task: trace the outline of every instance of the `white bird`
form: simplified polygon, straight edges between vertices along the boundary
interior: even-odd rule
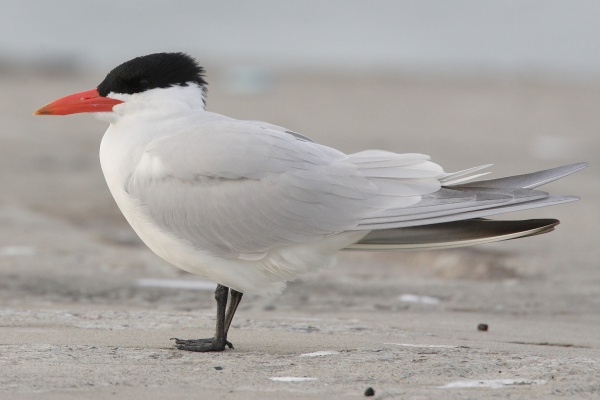
[[[232,346],[227,337],[230,323],[244,292],[282,292],[286,283],[302,274],[334,264],[336,252],[343,249],[382,250],[422,249],[454,247],[523,237],[551,231],[558,221],[550,219],[513,221],[493,221],[480,218],[490,215],[568,202],[579,199],[574,196],[555,196],[533,189],[586,167],[585,162],[530,174],[492,180],[463,183],[485,166],[449,174],[423,154],[399,154],[378,150],[370,150],[348,155],[284,128],[263,122],[237,120],[205,110],[206,83],[203,69],[188,55],[181,53],[159,53],[135,58],[113,69],[97,88],[60,98],[37,110],[36,115],[60,115],[87,112],[110,123],[100,146],[100,161],[107,184],[118,206],[133,229],[152,251],[174,266],[216,281],[217,320],[215,337],[209,339],[187,340],[175,339],[178,349],[194,351],[220,351]]]

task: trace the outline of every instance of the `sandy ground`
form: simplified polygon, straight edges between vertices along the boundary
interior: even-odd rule
[[[454,79],[408,76],[366,76],[292,72],[275,76],[270,85],[251,95],[234,90],[216,73],[211,81],[209,109],[234,116],[271,121],[348,152],[369,148],[428,153],[450,171],[490,162],[495,164],[493,177],[581,161],[592,162],[590,169],[546,187],[554,192],[579,194],[583,201],[511,216],[516,218],[553,217],[563,220],[557,231],[549,235],[467,249],[395,254],[342,253],[337,267],[300,278],[279,297],[245,296],[229,335],[236,349],[217,354],[184,353],[173,348],[169,337],[211,337],[215,318],[211,284],[171,267],[147,251],[124,222],[105,187],[96,155],[105,124],[86,115],[63,118],[33,118],[30,111],[56,97],[95,86],[103,76],[41,76],[25,72],[0,74],[0,179],[3,188],[0,194],[0,399],[161,398],[269,399],[362,398],[367,387],[374,388],[376,399],[598,398],[600,394],[600,325],[599,172],[600,84],[550,83],[522,77],[508,80]],[[194,288],[169,288],[164,285],[192,283]],[[489,331],[477,331],[480,323],[488,324]]]

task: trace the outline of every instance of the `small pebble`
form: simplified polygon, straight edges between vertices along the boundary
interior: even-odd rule
[[[478,331],[488,331],[488,325],[483,323],[479,324],[478,325],[477,327]]]
[[[370,397],[375,395],[375,392],[373,388],[372,387],[368,387],[365,391],[364,394],[366,397]]]
[[[215,366],[214,369],[219,371],[224,369],[222,368],[224,367],[219,366]]]

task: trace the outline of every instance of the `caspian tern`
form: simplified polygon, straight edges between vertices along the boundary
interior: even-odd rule
[[[118,206],[133,229],[152,251],[174,266],[216,281],[217,320],[215,337],[209,339],[187,340],[175,339],[178,349],[193,351],[221,351],[233,345],[226,339],[231,322],[244,292],[281,292],[287,282],[308,271],[316,270],[333,264],[338,250],[390,250],[448,248],[530,236],[551,231],[559,221],[552,219],[494,221],[481,218],[490,215],[574,201],[576,196],[553,196],[534,188],[585,168],[584,162],[529,174],[490,180],[473,181],[475,172],[487,166],[473,168],[455,173],[447,173],[424,154],[399,154],[378,150],[369,150],[349,155],[311,140],[307,137],[281,127],[258,121],[241,121],[205,110],[206,83],[203,70],[194,59],[183,53],[160,53],[135,58],[113,69],[97,88],[60,98],[37,110],[36,115],[62,115],[88,112],[110,123],[100,145],[100,161],[107,184]]]

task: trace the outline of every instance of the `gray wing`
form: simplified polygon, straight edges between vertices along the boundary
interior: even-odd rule
[[[401,155],[384,152],[368,152],[350,156],[265,124],[227,119],[198,123],[185,132],[155,140],[148,145],[126,187],[127,193],[139,201],[147,215],[159,228],[221,257],[255,257],[278,245],[316,241],[328,235],[358,229],[361,220],[375,213],[394,207],[403,207],[418,203],[422,195],[440,190],[440,182],[435,178],[443,173],[442,169],[420,154]]]
[[[442,183],[449,184],[464,181],[464,174],[475,172],[478,168],[446,175],[441,168],[420,154],[400,154],[371,150],[349,155],[311,141],[305,137],[268,124],[213,117],[209,120],[199,120],[186,131],[155,140],[148,145],[126,187],[127,192],[139,201],[147,215],[160,229],[175,235],[197,247],[222,257],[259,257],[273,247],[295,243],[313,242],[329,235],[347,231],[367,231],[435,224],[479,217],[576,200],[574,196],[551,196],[544,192],[519,187],[533,187],[579,169],[565,167],[532,175],[488,181],[490,188],[481,188],[478,182],[441,188]]]
[[[489,180],[485,180],[445,187],[435,193],[424,195],[421,201],[412,207],[404,208],[391,208],[361,220],[358,228],[373,230],[380,230],[446,223],[450,222],[483,217],[504,213],[552,205],[579,200],[577,196],[550,195],[545,192],[531,189],[564,177],[587,167],[587,163],[579,163],[528,174]],[[453,174],[446,174],[440,179],[454,181],[453,176],[462,177],[463,171]]]
[[[495,179],[471,182],[452,186],[458,188],[476,187],[495,188],[521,188],[532,189],[559,179],[574,173],[587,167],[588,163],[583,162],[574,164],[567,165],[537,172]]]
[[[418,250],[444,249],[468,246],[526,237],[551,232],[560,221],[553,219],[507,220],[496,221],[478,218],[404,228],[400,228],[372,231],[356,243],[343,250],[379,251]]]
[[[588,163],[578,163],[533,173],[496,179],[479,181],[457,185],[451,185],[452,189],[444,188],[436,193],[424,196],[423,200],[416,205],[407,209],[386,210],[385,214],[369,220],[363,220],[362,227],[370,223],[373,230],[359,241],[345,250],[379,251],[394,250],[437,249],[467,246],[536,235],[551,232],[560,221],[551,219],[520,220],[514,221],[497,221],[482,219],[478,217],[561,203],[579,199],[574,196],[551,196],[544,192],[529,190],[564,177],[587,167]],[[466,173],[462,171],[455,174],[448,174],[440,178],[455,182]],[[472,169],[465,172],[473,172],[478,169]]]

